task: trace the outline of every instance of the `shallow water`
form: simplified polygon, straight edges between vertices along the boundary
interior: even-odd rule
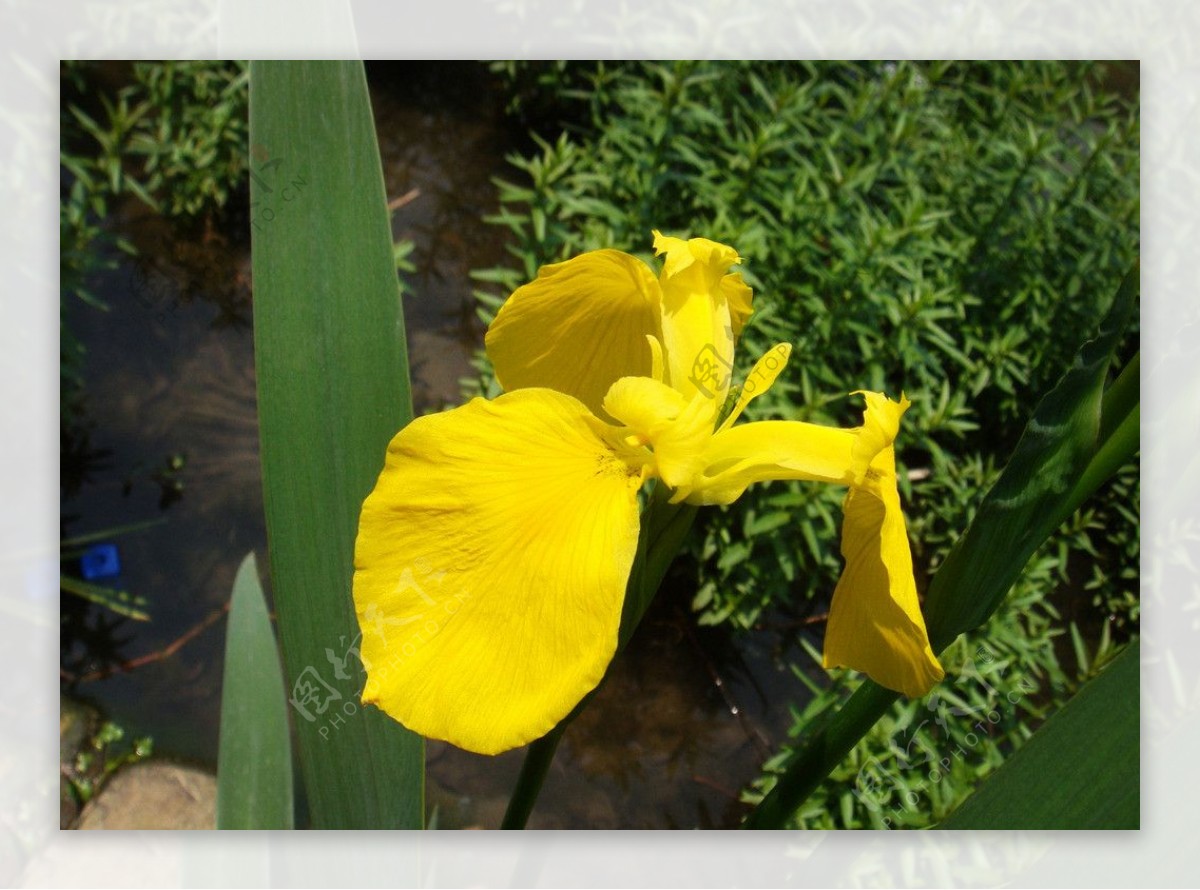
[[[142,254],[99,280],[94,291],[112,307],[107,314],[69,300],[66,322],[86,346],[86,408],[91,427],[88,461],[64,461],[64,481],[81,474],[79,489],[62,500],[65,534],[76,535],[156,518],[161,524],[117,537],[128,589],[148,599],[152,622],[110,621],[107,613],[66,600],[62,663],[75,693],[93,701],[134,735],[153,735],[158,753],[215,765],[225,622],[217,620],[163,660],[101,679],[87,679],[117,662],[160,650],[225,607],[237,565],[250,549],[265,559],[251,320],[252,302],[247,239],[213,233],[184,240],[137,205],[125,205],[114,222]],[[678,586],[661,594],[604,688],[567,733],[530,822],[530,827],[729,827],[743,812],[736,795],[787,731],[786,702],[804,696],[803,685],[778,667],[773,634],[734,642],[725,631],[698,629],[687,609],[688,591]],[[406,318],[417,412],[454,405],[484,329],[475,316],[468,271],[500,262],[504,254],[501,233],[481,220],[496,208],[491,176],[508,174],[502,156],[514,146],[483,76],[476,67],[457,63],[418,67],[368,67],[388,197],[402,204],[393,216],[393,234],[415,243]],[[487,759],[432,742],[428,747],[429,798],[442,827],[496,827],[520,765],[521,751]]]

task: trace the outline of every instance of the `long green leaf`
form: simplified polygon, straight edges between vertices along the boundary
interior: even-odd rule
[[[936,827],[943,829],[1138,829],[1140,822],[1139,646],[1136,641],[1114,659],[1100,675],[1089,682],[961,806]]]
[[[1137,266],[1126,275],[1096,337],[1085,344],[1056,386],[1040,401],[1003,473],[986,496],[974,520],[939,569],[928,589],[924,611],[934,651],[940,651],[960,634],[979,626],[994,612],[1037,547],[1067,518],[1071,495],[1100,446],[1106,376],[1113,356],[1137,302],[1139,275]],[[1114,397],[1125,397],[1125,385],[1114,389]]]
[[[251,65],[252,224],[256,351],[263,472],[273,585],[301,765],[314,828],[420,828],[423,821],[423,742],[378,711],[358,704],[364,682],[351,591],[354,543],[360,506],[381,470],[388,440],[412,417],[404,329],[381,167],[361,62],[256,62]]]
[[[253,552],[246,556],[237,573],[233,587],[226,642],[218,760],[217,827],[221,829],[291,829],[294,823],[292,760],[284,682],[277,648]]]
[[[1136,267],[1125,277],[1095,338],[1084,344],[1070,369],[1037,406],[1010,461],[973,520],[934,577],[927,595],[925,616],[934,652],[940,652],[962,633],[982,624],[996,609],[1034,551],[1108,476],[1136,453],[1137,389],[1124,374],[1106,394],[1104,386],[1112,356],[1133,310],[1138,292],[1138,271]],[[744,828],[779,829],[899,696],[867,680],[827,723],[813,731],[776,784],[744,822]]]

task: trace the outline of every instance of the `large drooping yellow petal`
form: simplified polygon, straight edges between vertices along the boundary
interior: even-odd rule
[[[654,231],[654,248],[657,255],[666,255],[660,281],[662,293],[662,336],[668,380],[673,387],[689,398],[698,393],[722,406],[729,387],[734,355],[734,331],[729,298],[731,292],[738,301],[739,313],[750,297],[737,286],[739,282],[725,282],[729,267],[740,261],[736,251],[725,245],[702,238],[686,240],[666,236]]]
[[[499,382],[508,391],[529,387],[545,387],[575,396],[597,414],[605,394],[616,380],[625,376],[653,376],[652,353],[646,337],[661,338],[659,284],[650,269],[639,259],[614,249],[588,252],[564,262],[543,267],[535,280],[517,289],[501,307],[484,339]]]
[[[924,696],[945,674],[932,651],[918,601],[907,534],[896,485],[893,448],[889,445],[873,459],[865,485],[852,487],[845,501],[842,551],[846,564],[834,594],[824,643],[824,666],[844,666],[859,670],[879,684],[912,697]]]
[[[600,681],[615,650],[625,588],[637,545],[640,467],[619,457],[581,401],[546,389],[525,389],[415,420],[392,440],[378,484],[363,505],[355,554],[354,598],[362,635],[360,651],[368,673],[362,701],[375,704],[411,730],[475,752],[493,754],[528,743],[549,731]]]

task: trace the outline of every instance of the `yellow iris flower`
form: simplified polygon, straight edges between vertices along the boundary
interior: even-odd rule
[[[732,248],[706,239],[683,240],[654,233],[654,251],[665,259],[658,277],[639,259],[615,250],[597,250],[542,269],[535,280],[513,292],[486,334],[486,348],[505,394],[412,421],[389,444],[385,467],[362,509],[355,554],[354,594],[368,679],[362,697],[417,733],[487,755],[523,745],[547,733],[601,680],[616,648],[623,601],[639,535],[638,490],[652,477],[671,488],[673,502],[730,504],[753,482],[787,478],[848,485],[842,541],[846,567],[834,593],[825,640],[824,665],[852,667],[909,696],[924,695],[942,676],[920,613],[897,487],[892,444],[908,402],[867,392],[863,426],[844,430],[788,420],[733,424],[750,400],[768,389],[787,361],[790,346],[777,345],[758,361],[724,420],[736,339],[751,310],[751,290],[730,267],[741,261]]]

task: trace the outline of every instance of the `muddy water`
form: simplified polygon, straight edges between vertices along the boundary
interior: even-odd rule
[[[183,240],[138,206],[127,205],[114,224],[138,246],[141,257],[97,281],[96,294],[112,307],[107,314],[69,301],[66,321],[86,347],[86,411],[90,432],[84,459],[64,461],[64,479],[81,477],[82,483],[62,503],[66,534],[76,535],[155,518],[160,524],[118,537],[127,588],[149,600],[153,622],[111,621],[107,613],[66,603],[63,636],[64,680],[136,735],[152,735],[159,753],[215,764],[224,624],[218,620],[159,661],[96,680],[114,663],[161,650],[223,609],[240,559],[250,550],[265,558],[255,399],[248,242],[244,234],[207,233]],[[735,643],[723,632],[698,630],[686,609],[687,589],[661,595],[604,689],[566,735],[530,823],[532,827],[719,827],[735,825],[741,811],[736,794],[787,729],[785,702],[803,694],[800,684],[776,668],[773,636]],[[508,175],[502,156],[514,145],[479,69],[457,64],[408,69],[370,66],[372,94],[395,236],[415,243],[405,308],[417,411],[437,410],[460,400],[458,379],[471,374],[470,359],[484,332],[474,313],[468,272],[502,260],[501,235],[481,219],[495,208],[493,175]],[[521,752],[485,759],[433,742],[428,746],[429,798],[443,827],[496,827],[520,765]]]

